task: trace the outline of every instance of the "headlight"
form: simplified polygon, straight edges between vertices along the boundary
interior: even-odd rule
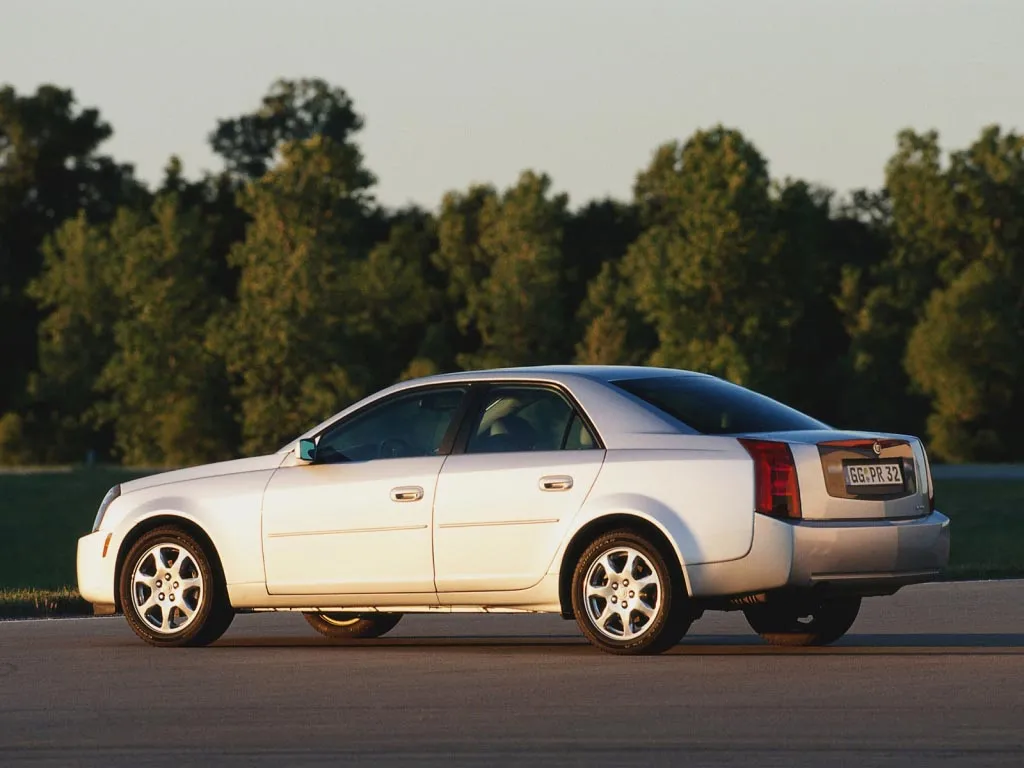
[[[105,514],[108,508],[113,501],[120,496],[121,490],[119,483],[108,490],[102,501],[93,524],[92,532],[97,531],[102,523]]]

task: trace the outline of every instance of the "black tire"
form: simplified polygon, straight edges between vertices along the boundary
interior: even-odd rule
[[[192,536],[175,526],[164,526],[143,534],[125,556],[118,578],[119,597],[122,609],[129,625],[140,638],[151,645],[161,647],[205,646],[219,639],[232,623],[234,612],[229,602],[223,576],[214,554],[206,551],[202,544]],[[171,588],[165,588],[160,578],[160,587],[152,586],[150,594],[165,596],[144,610],[148,587],[141,583],[136,584],[133,577],[140,568],[156,570],[157,562],[150,553],[160,545],[166,545],[159,551],[165,567],[183,581],[196,575],[201,579],[199,587],[177,587],[178,581],[171,580]],[[156,625],[164,621],[164,610],[170,618],[167,630]],[[187,621],[182,606],[194,608],[194,614]],[[173,627],[175,619],[180,619],[179,630]],[[176,592],[178,603],[172,604],[171,599]]]
[[[589,642],[606,652],[623,655],[657,654],[677,645],[697,616],[688,597],[680,568],[647,539],[630,530],[618,530],[602,535],[589,545],[578,561],[574,571],[572,585],[572,607],[578,625]],[[592,611],[602,610],[620,598],[615,595],[605,598],[587,595],[588,577],[601,583],[600,588],[616,584],[625,599],[635,601],[627,613],[629,619],[625,622],[619,609],[618,616],[611,614],[599,625],[592,615]],[[632,577],[646,579],[648,568],[658,578],[656,601],[649,584],[638,593],[629,592],[625,579],[621,585],[613,579],[625,576],[628,559],[627,549],[638,553],[644,562],[634,560]],[[594,565],[607,555],[611,566],[623,569],[609,573],[604,567]],[[649,618],[635,610],[642,599],[645,609],[655,608],[656,612]],[[614,636],[615,632],[625,635],[625,623],[635,635],[620,639]]]
[[[858,616],[861,601],[861,597],[836,597],[829,599],[822,599],[811,601],[788,601],[752,606],[744,610],[748,624],[764,640],[770,644],[784,646],[821,646],[833,643],[849,631]]]
[[[402,614],[394,613],[377,613],[363,614],[336,612],[328,613],[304,613],[304,618],[317,632],[331,640],[340,641],[378,638],[393,629],[400,621]]]

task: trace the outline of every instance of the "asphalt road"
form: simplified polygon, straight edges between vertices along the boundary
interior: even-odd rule
[[[770,649],[749,632],[739,614],[705,614],[681,645],[661,658],[610,657],[586,645],[572,623],[548,616],[408,616],[388,637],[354,646],[330,646],[294,614],[239,616],[225,638],[209,649],[159,650],[142,645],[120,617],[0,623],[0,765],[335,765],[339,763],[442,765],[556,765],[897,766],[1024,766],[1024,581],[919,586],[866,602],[853,632],[832,648]]]

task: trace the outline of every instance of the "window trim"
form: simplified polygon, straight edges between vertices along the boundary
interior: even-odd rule
[[[377,409],[391,404],[400,399],[431,391],[461,389],[465,390],[462,401],[456,409],[435,456],[450,456],[458,432],[465,418],[476,387],[475,382],[438,382],[404,389],[373,401],[365,406],[334,421],[315,434],[313,438],[318,446],[324,436]],[[327,463],[314,460],[313,466]],[[377,461],[382,459],[378,458],[365,461]],[[349,463],[366,463],[353,461]]]
[[[501,453],[467,453],[467,448],[472,427],[487,395],[491,390],[511,387],[546,390],[554,392],[562,398],[590,433],[594,440],[594,447],[586,450],[607,450],[604,442],[592,421],[569,390],[563,385],[553,382],[541,382],[533,380],[516,380],[489,380],[477,383],[464,401],[468,406],[461,415],[462,421],[452,446],[451,455],[501,455]],[[502,453],[531,453],[526,451],[514,451]],[[567,450],[562,447],[559,451]]]

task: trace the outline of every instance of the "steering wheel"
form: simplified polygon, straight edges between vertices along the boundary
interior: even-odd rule
[[[414,455],[415,452],[412,445],[402,438],[387,438],[380,442],[379,451],[379,458],[393,458],[404,457]]]

